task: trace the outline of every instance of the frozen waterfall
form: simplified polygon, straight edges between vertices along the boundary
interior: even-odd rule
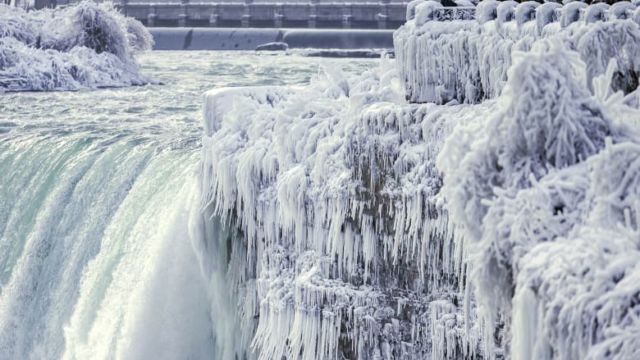
[[[196,239],[199,207],[193,207],[199,197],[196,174],[197,153],[166,152],[157,156],[155,144],[122,136],[104,139],[87,137],[82,133],[65,137],[28,136],[0,142],[0,172],[11,175],[2,178],[0,216],[0,265],[0,359],[173,358],[208,358],[213,348],[206,287],[190,239]]]

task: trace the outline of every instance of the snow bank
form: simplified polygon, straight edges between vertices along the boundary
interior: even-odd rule
[[[28,12],[18,8],[0,4],[0,91],[49,90],[75,90],[83,88],[112,87],[144,84],[151,81],[141,74],[134,58],[135,52],[149,50],[153,42],[150,34],[138,21],[122,16],[108,4],[97,4],[85,1],[77,5],[53,10],[48,9]]]
[[[637,86],[638,60],[638,51],[640,43],[640,30],[637,23],[629,19],[633,5],[629,3],[618,4],[607,13],[607,4],[596,4],[586,7],[573,3],[562,7],[557,4],[550,3],[540,6],[534,2],[516,3],[512,1],[499,3],[489,0],[479,4],[475,16],[477,20],[469,20],[463,16],[447,21],[438,20],[442,11],[440,4],[432,1],[423,2],[415,7],[415,19],[410,20],[393,34],[399,72],[405,83],[407,99],[413,102],[428,102],[445,103],[452,100],[460,102],[475,103],[498,96],[502,90],[507,79],[507,71],[512,63],[512,55],[515,50],[528,51],[536,41],[544,39],[558,39],[564,42],[567,48],[577,50],[588,65],[589,80],[602,73],[611,57],[617,59],[622,77],[623,86],[630,91]],[[602,22],[606,17],[608,13],[610,21]],[[580,19],[582,7],[585,15]]]

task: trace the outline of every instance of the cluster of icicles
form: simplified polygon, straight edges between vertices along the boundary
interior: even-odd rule
[[[21,8],[0,4],[0,92],[17,91],[76,90],[86,88],[116,87],[147,84],[151,80],[142,75],[134,57],[136,52],[152,49],[153,40],[147,29],[137,20],[123,16],[109,3],[97,4],[89,0],[72,6],[34,11],[26,11]]]
[[[415,9],[415,18],[396,33],[397,61],[383,59],[379,68],[348,79],[335,69],[323,69],[307,87],[218,89],[205,94],[202,176],[203,204],[207,217],[224,223],[231,233],[212,245],[219,253],[220,285],[231,291],[217,300],[213,316],[228,318],[217,331],[220,356],[268,359],[387,359],[410,358],[627,359],[640,357],[640,213],[640,117],[636,60],[640,45],[640,28],[634,21],[617,19],[601,23],[583,22],[544,37],[519,38],[536,22],[502,22],[507,6],[495,6],[497,17],[491,18],[493,2],[481,3],[475,13],[488,21],[417,22],[440,5],[422,1]],[[487,76],[461,69],[475,66],[480,49],[493,57]],[[436,79],[438,96],[421,105],[404,100],[431,91],[427,79]],[[433,55],[466,50],[448,63]],[[524,19],[525,7],[515,7],[516,19]],[[543,25],[542,33],[558,24]],[[428,48],[421,38],[434,42]]]
[[[402,88],[391,62],[384,61],[380,68],[350,79],[328,68],[304,88],[250,88],[214,90],[206,95],[202,182],[205,208],[210,217],[220,219],[238,232],[216,247],[227,255],[221,267],[226,274],[226,287],[234,292],[220,313],[237,313],[240,317],[221,326],[228,332],[229,323],[237,324],[236,334],[220,347],[221,356],[243,356],[265,359],[372,358],[423,358],[444,349],[432,347],[432,333],[449,342],[449,356],[476,353],[477,345],[463,342],[463,317],[456,310],[460,301],[456,252],[445,212],[432,199],[442,185],[434,164],[441,142],[438,129],[446,128],[445,112],[436,110],[434,105],[404,106]]]

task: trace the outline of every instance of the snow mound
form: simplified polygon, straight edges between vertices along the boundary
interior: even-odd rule
[[[97,4],[87,1],[68,7],[28,12],[18,8],[0,4],[0,91],[51,90],[75,90],[85,88],[112,87],[147,84],[151,81],[141,74],[134,58],[135,52],[149,50],[153,43],[152,37],[142,24],[133,19],[122,16],[109,3]]]

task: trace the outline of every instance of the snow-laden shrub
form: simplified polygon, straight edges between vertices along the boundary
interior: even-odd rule
[[[582,58],[587,65],[588,85],[591,85],[592,79],[599,75],[604,74],[611,59],[615,60],[619,70],[614,75],[613,91],[621,90],[627,93],[635,90],[638,86],[638,74],[640,74],[640,28],[634,21],[622,21],[602,22],[593,25],[580,36],[573,40]]]
[[[631,359],[640,356],[640,343],[637,338],[640,333],[640,240],[638,226],[640,198],[640,168],[638,161],[640,154],[639,138],[614,144],[610,143],[599,153],[586,161],[588,165],[577,171],[590,185],[585,197],[573,208],[565,207],[567,213],[579,209],[580,217],[566,219],[564,226],[574,228],[549,241],[536,242],[535,233],[528,236],[532,244],[530,250],[514,257],[516,273],[513,301],[513,356],[539,358],[554,356],[565,359]],[[553,222],[553,217],[535,217],[542,221]]]
[[[134,58],[135,51],[151,49],[152,41],[150,34],[138,21],[120,15],[110,4],[97,4],[86,1],[77,5],[58,9],[26,12],[22,9],[0,5],[0,90],[18,91],[23,90],[69,90],[88,88],[134,85],[149,83],[148,79],[141,74]]]
[[[638,234],[609,227],[595,227],[585,226],[574,234],[554,242],[542,243],[535,247],[521,259],[522,268],[517,279],[517,286],[514,298],[513,341],[513,357],[523,359],[636,359],[640,354],[640,271]]]
[[[29,16],[26,11],[21,8],[8,6],[0,3],[0,38],[12,37],[28,45],[34,45],[36,42],[37,36],[42,23],[38,18]]]

